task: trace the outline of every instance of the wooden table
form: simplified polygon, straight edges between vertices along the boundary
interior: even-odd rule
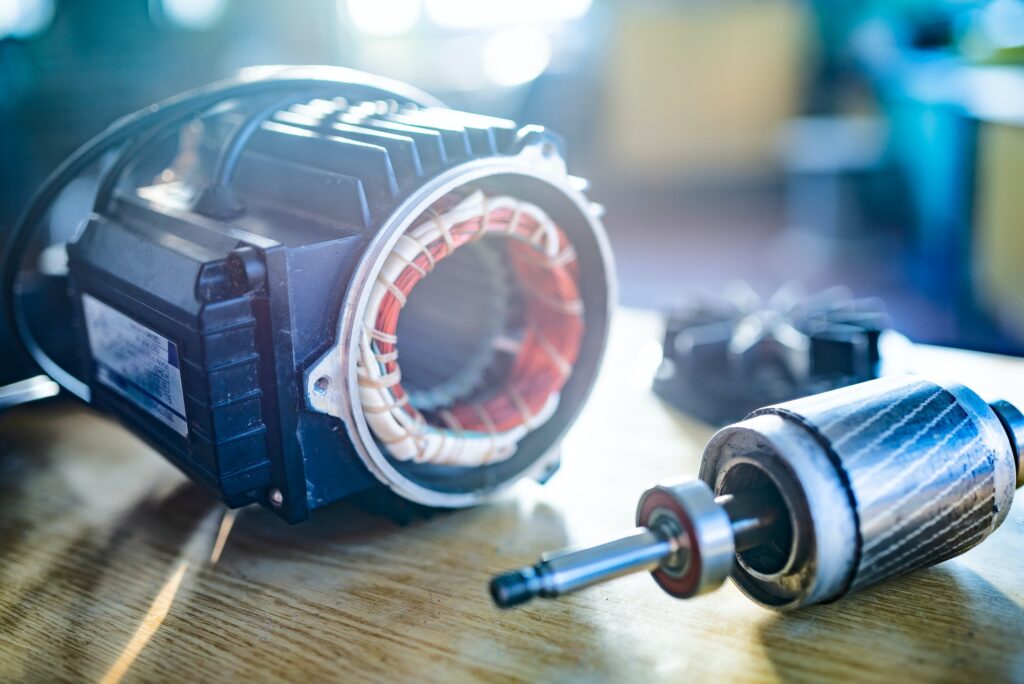
[[[541,550],[598,540],[631,525],[635,500],[644,487],[659,479],[695,472],[709,428],[666,409],[647,389],[658,356],[656,316],[627,311],[618,316],[606,368],[588,408],[564,445],[564,468],[544,487],[525,482],[496,503],[400,527],[349,504],[336,505],[293,528],[258,508],[228,514],[208,493],[190,484],[158,456],[115,424],[74,403],[26,406],[0,416],[0,681],[217,680],[533,681],[862,680],[1024,681],[1024,505],[1019,502],[994,537],[963,557],[862,592],[836,604],[784,615],[757,607],[731,586],[686,603],[670,599],[646,575],[634,576],[554,602],[539,602],[519,610],[497,611],[485,588],[491,573],[533,560]],[[914,356],[920,366],[957,374],[985,392],[1024,374],[1024,365],[1007,359],[927,349]]]

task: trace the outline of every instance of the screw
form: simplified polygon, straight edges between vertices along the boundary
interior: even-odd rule
[[[269,491],[269,495],[268,497],[270,502],[273,507],[278,508],[282,506],[284,499],[283,495],[280,489],[274,488]]]

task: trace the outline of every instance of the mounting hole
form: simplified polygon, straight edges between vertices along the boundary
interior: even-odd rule
[[[326,395],[328,389],[330,385],[330,380],[327,376],[322,376],[315,381],[313,388],[314,392],[318,395],[322,396]]]
[[[548,158],[552,157],[556,153],[555,145],[550,142],[544,142],[541,147],[541,152],[543,157]]]

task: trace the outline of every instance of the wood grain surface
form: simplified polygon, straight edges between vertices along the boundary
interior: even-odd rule
[[[115,423],[71,402],[28,406],[0,415],[0,680],[5,681],[443,681],[820,681],[824,679],[888,681],[1024,681],[1024,504],[1017,502],[1005,524],[987,542],[960,558],[864,591],[837,603],[783,615],[757,607],[731,586],[688,602],[672,600],[641,574],[557,600],[506,612],[492,608],[485,586],[491,573],[533,561],[539,552],[565,545],[594,542],[631,526],[636,497],[655,480],[695,473],[710,428],[674,414],[647,390],[658,355],[658,322],[653,314],[622,312],[616,322],[609,358],[594,396],[564,445],[564,468],[544,487],[526,482],[495,503],[400,526],[344,502],[319,512],[308,522],[291,528],[259,508],[230,513]],[[1021,362],[925,348],[913,356],[920,368],[953,375],[987,393],[1024,376]]]

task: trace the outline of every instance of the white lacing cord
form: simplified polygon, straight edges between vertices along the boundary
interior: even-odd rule
[[[528,239],[543,255],[544,263],[568,263],[575,255],[568,246],[560,251],[559,233],[554,223],[539,207],[507,196],[489,197],[477,190],[443,213],[430,212],[430,220],[421,223],[399,238],[372,285],[364,319],[357,360],[359,397],[367,423],[377,440],[398,460],[459,466],[481,466],[504,461],[513,455],[520,440],[551,417],[558,405],[559,395],[554,393],[538,413],[531,413],[523,398],[514,391],[507,392],[509,398],[523,417],[524,423],[508,431],[498,431],[492,419],[481,405],[476,405],[480,421],[487,429],[483,432],[466,431],[448,410],[437,413],[446,427],[429,425],[418,411],[410,411],[407,395],[397,400],[391,389],[401,381],[400,369],[385,373],[383,365],[397,359],[397,350],[384,354],[376,350],[374,342],[397,344],[397,336],[375,329],[377,314],[386,295],[390,293],[402,307],[407,299],[394,283],[397,277],[412,264],[422,277],[437,265],[428,246],[442,238],[450,253],[454,248],[451,227],[480,217],[482,227],[475,240],[490,230],[492,212],[508,209],[513,213],[508,231],[514,231],[522,215],[527,213],[539,223]],[[566,375],[571,368],[545,339],[542,347]],[[419,255],[425,255],[428,265],[426,270],[414,263]],[[581,306],[571,301],[567,308],[572,313],[581,313]],[[546,303],[556,304],[547,296]],[[567,303],[557,302],[564,308]]]

